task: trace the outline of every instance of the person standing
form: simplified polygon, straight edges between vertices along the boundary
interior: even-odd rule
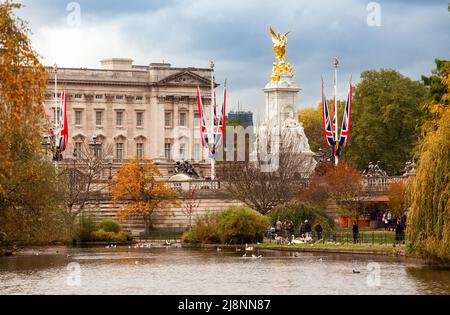
[[[282,231],[282,223],[280,219],[279,218],[275,225],[275,233],[278,235],[280,235]]]
[[[305,238],[306,237],[305,233],[306,233],[305,223],[302,223],[300,227],[300,234],[302,238]]]
[[[316,224],[315,229],[315,231],[317,235],[318,240],[321,240],[322,238],[323,229],[320,223],[320,221]]]
[[[405,229],[404,225],[400,219],[398,219],[395,228],[395,240],[397,244],[403,243],[404,239],[404,229]]]
[[[310,237],[311,236],[311,232],[312,230],[311,226],[308,221],[309,220],[305,220],[305,231],[306,237]]]
[[[357,222],[358,221],[354,221],[352,228],[353,236],[353,240],[355,245],[358,241],[359,237],[359,226]]]

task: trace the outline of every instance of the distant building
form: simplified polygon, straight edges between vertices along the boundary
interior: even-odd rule
[[[229,112],[227,117],[227,121],[232,122],[234,122],[240,125],[246,126],[246,127],[254,125],[253,120],[253,113],[250,111],[234,111],[234,110]]]

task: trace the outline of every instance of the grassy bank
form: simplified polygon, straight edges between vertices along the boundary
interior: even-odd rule
[[[394,247],[391,245],[355,245],[347,244],[343,245],[333,244],[307,244],[285,245],[269,244],[261,244],[255,245],[256,248],[261,249],[283,250],[290,251],[318,252],[342,253],[359,254],[370,254],[393,255],[397,255],[404,256],[405,254],[404,246],[398,246]]]

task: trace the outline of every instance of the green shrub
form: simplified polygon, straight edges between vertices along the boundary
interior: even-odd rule
[[[269,221],[267,217],[252,209],[244,207],[231,207],[220,215],[218,229],[220,238],[223,243],[255,243],[263,240]]]
[[[124,232],[119,232],[117,233],[113,232],[109,232],[102,229],[95,231],[91,234],[91,239],[89,240],[96,242],[126,242],[128,239],[128,235]]]
[[[218,232],[219,214],[208,213],[203,216],[196,218],[195,222],[195,226],[190,230],[188,237],[189,243],[199,244],[197,243],[211,244],[220,243],[220,238]]]
[[[283,222],[286,220],[291,220],[294,224],[296,229],[299,229],[300,225],[306,220],[308,220],[313,228],[319,221],[325,233],[329,232],[333,230],[335,225],[334,221],[322,210],[311,207],[299,202],[292,202],[287,204],[279,206],[273,209],[268,215],[270,219],[271,223],[275,223],[277,220],[281,220]]]
[[[209,213],[195,220],[195,225],[187,235],[183,237],[183,241],[196,244],[201,243],[206,244],[229,243],[250,243],[262,241],[264,234],[269,223],[268,218],[249,208],[237,207],[232,207],[220,214],[213,214]]]
[[[121,228],[120,224],[115,221],[111,220],[104,220],[98,224],[97,229],[99,230],[103,230],[107,232],[119,233],[121,230]]]
[[[93,232],[97,230],[97,227],[94,221],[91,216],[89,216],[81,215],[79,218],[72,237],[74,241],[81,242],[87,242],[91,240],[91,236]]]

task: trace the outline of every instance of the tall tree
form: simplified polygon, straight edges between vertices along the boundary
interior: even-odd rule
[[[123,202],[124,206],[117,216],[122,219],[126,219],[141,218],[145,223],[145,232],[148,234],[152,227],[152,217],[156,210],[166,214],[168,206],[178,206],[179,193],[166,183],[157,179],[162,176],[156,165],[152,161],[139,159],[135,159],[124,165],[114,177],[112,184],[113,202]]]
[[[449,89],[444,80],[450,75],[450,61],[436,59],[436,69],[433,70],[431,77],[422,76],[422,80],[429,90],[426,96],[426,101],[422,103],[420,107],[422,115],[420,129],[421,127],[421,137],[423,138],[427,137],[427,133],[435,131],[438,127],[437,123],[438,123],[446,107],[448,107],[450,103],[450,99],[448,97],[449,93]]]
[[[439,120],[432,122],[436,126],[435,130],[429,130],[418,148],[420,158],[418,162],[417,174],[411,186],[411,205],[408,217],[407,242],[408,247],[411,252],[429,258],[437,258],[449,262],[450,258],[450,139],[450,107],[440,103],[442,109]],[[441,82],[447,86],[447,93],[442,96],[442,100],[450,100],[450,94],[448,90],[450,86],[450,75],[448,75]],[[439,105],[434,99],[427,102]]]
[[[416,127],[420,117],[419,106],[426,92],[424,85],[420,82],[412,80],[393,70],[372,70],[361,73],[361,82],[355,87],[354,92],[351,141],[348,148],[346,158],[361,170],[371,162],[381,161],[384,169],[391,175],[401,174],[405,164],[412,156],[412,149],[417,141],[418,132]]]
[[[21,8],[20,4],[10,1],[5,1],[0,4],[0,184],[0,233],[6,233],[11,240],[25,243],[47,241],[53,237],[57,238],[59,229],[64,225],[59,221],[62,216],[60,204],[62,200],[55,170],[51,163],[45,160],[41,144],[40,126],[44,117],[43,103],[47,82],[45,69],[40,63],[37,55],[31,47],[31,43],[28,37],[29,33],[26,22],[20,19],[14,15],[14,10]]]

